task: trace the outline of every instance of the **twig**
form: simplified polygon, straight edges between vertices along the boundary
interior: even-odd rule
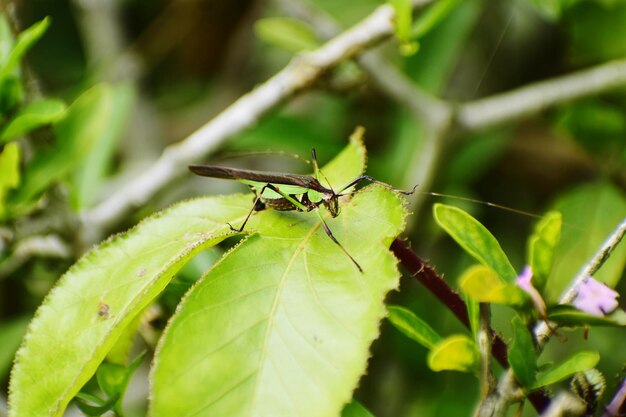
[[[583,267],[581,271],[574,279],[569,287],[560,298],[559,303],[566,304],[572,301],[576,294],[579,286],[584,279],[596,272],[606,260],[610,254],[620,242],[626,233],[626,218],[616,229],[587,264]],[[515,392],[518,388],[518,384],[513,375],[513,372],[509,369],[502,379],[499,390],[501,394],[501,399],[499,404],[495,404],[496,407],[500,407],[510,393]],[[542,321],[534,327],[534,332],[537,343],[536,350],[539,355],[547,342],[552,331],[549,327],[547,323]]]
[[[480,303],[479,305],[480,323],[478,331],[478,344],[481,360],[481,399],[485,400],[495,389],[496,385],[496,381],[492,372],[490,353],[492,336],[490,306],[486,303]]]
[[[380,7],[358,24],[330,41],[315,51],[297,56],[281,71],[269,80],[238,100],[183,141],[164,150],[160,158],[140,175],[120,189],[93,209],[82,214],[86,236],[98,236],[103,229],[113,224],[131,209],[145,203],[157,192],[184,172],[186,165],[205,156],[230,137],[254,125],[268,112],[295,94],[309,87],[327,71],[345,60],[356,56],[391,35],[393,31],[393,9],[387,5]],[[455,108],[422,93],[412,82],[388,71],[391,67],[381,68],[374,58],[364,58],[362,64],[377,75],[387,70],[386,75],[375,77],[377,84],[392,96],[418,113],[437,117],[426,117],[435,126],[430,129],[430,142],[437,141],[459,128],[465,130],[478,130],[535,113],[547,107],[578,98],[597,94],[626,83],[626,61],[616,61],[570,75],[542,82],[504,94],[459,106],[452,118],[455,124],[450,126],[449,110]],[[436,161],[436,147],[431,147],[430,161]],[[414,4],[417,8],[432,0],[415,0]]]
[[[47,235],[45,236],[30,236],[19,241],[15,246],[10,257],[0,263],[0,280],[9,275],[33,257],[37,257],[67,259],[72,255],[72,252],[65,242],[57,235]]]
[[[560,304],[567,304],[571,302],[576,295],[580,285],[588,276],[592,276],[603,264],[608,258],[612,252],[626,235],[626,217],[612,234],[606,240],[598,251],[589,262],[585,265],[574,279],[571,284],[561,297],[559,301]],[[551,332],[546,322],[542,322],[534,329],[539,351],[544,346],[548,339]]]
[[[558,394],[550,406],[542,416],[543,417],[573,417],[582,416],[584,413],[586,408],[583,402],[577,397],[565,391]]]
[[[624,409],[624,404],[626,404],[626,377],[620,386],[620,387],[610,402],[606,407],[602,417],[615,417],[623,415]]]
[[[357,60],[362,69],[367,73],[372,82],[380,91],[399,104],[407,108],[417,120],[421,122],[423,129],[419,148],[414,151],[412,161],[406,165],[413,168],[406,170],[403,186],[409,186],[418,183],[422,189],[428,189],[433,181],[439,158],[445,145],[446,133],[452,126],[454,106],[436,97],[432,96],[391,64],[378,51],[369,51],[360,56]],[[329,16],[321,10],[301,1],[297,2],[286,0],[276,0],[285,11],[293,16],[310,22],[320,37],[327,38],[334,35],[340,31],[339,25]],[[411,219],[419,218],[419,210],[424,200],[424,194],[418,194],[411,200],[411,209],[414,214]]]
[[[456,292],[436,273],[434,269],[416,255],[411,249],[407,243],[399,239],[395,239],[391,246],[394,255],[399,259],[403,267],[434,295],[468,328],[470,327],[466,304]],[[507,347],[501,337],[494,333],[491,348],[491,352],[494,357],[502,367],[508,368],[507,351]],[[545,409],[549,403],[549,399],[543,391],[539,390],[529,394],[528,398],[538,412]],[[517,391],[511,394],[511,398],[517,398]]]
[[[492,126],[505,123],[538,113],[550,107],[577,99],[594,95],[609,91],[617,87],[626,84],[626,59],[607,63],[566,75],[539,82],[505,93],[467,103],[459,106],[456,113],[456,123],[458,128],[465,131],[475,131],[485,129]]]
[[[315,51],[298,55],[282,70],[270,79],[239,99],[217,116],[181,142],[166,148],[159,159],[142,174],[90,211],[83,213],[83,221],[86,229],[101,230],[111,225],[132,208],[143,204],[160,189],[184,172],[187,164],[201,159],[230,137],[256,124],[262,116],[295,94],[310,86],[327,71],[343,61],[353,57],[389,36],[393,31],[394,10],[390,5],[378,7],[374,12],[352,28],[331,40]],[[416,5],[427,4],[430,0],[415,1]],[[94,235],[93,230],[86,230],[86,236]]]

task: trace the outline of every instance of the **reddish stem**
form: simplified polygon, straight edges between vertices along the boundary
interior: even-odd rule
[[[466,304],[457,292],[453,290],[433,268],[415,254],[410,247],[405,241],[399,239],[395,239],[391,246],[391,249],[399,260],[405,269],[422,284],[445,305],[466,327],[470,327]],[[492,354],[503,368],[508,368],[507,353],[507,346],[499,335],[495,334],[492,343]],[[543,391],[534,391],[527,396],[529,400],[537,411],[541,413],[546,409],[550,401]]]

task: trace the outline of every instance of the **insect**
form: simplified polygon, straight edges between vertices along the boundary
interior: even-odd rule
[[[332,217],[337,217],[340,211],[339,198],[350,193],[342,194],[347,190],[363,181],[369,181],[406,195],[413,194],[417,185],[410,191],[399,190],[385,183],[366,175],[361,175],[337,192],[322,185],[319,177],[323,175],[319,169],[315,149],[312,149],[312,163],[314,170],[314,175],[304,175],[239,169],[213,165],[190,165],[189,169],[195,174],[201,176],[234,180],[241,182],[249,186],[255,195],[254,203],[240,227],[236,228],[229,224],[230,229],[237,232],[242,231],[254,211],[260,211],[267,207],[281,211],[296,211],[307,212],[315,210],[319,217],[324,231],[335,244],[345,253],[360,272],[364,272],[359,264],[335,237],[318,209],[321,204],[326,208]]]

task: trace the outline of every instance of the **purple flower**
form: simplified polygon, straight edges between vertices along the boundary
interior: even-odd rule
[[[517,285],[525,291],[528,292],[534,290],[531,282],[533,274],[531,267],[527,265],[524,268],[521,274],[517,278]]]
[[[589,276],[581,282],[577,289],[577,293],[572,303],[577,308],[592,315],[598,316],[602,316],[611,312],[616,309],[618,305],[617,298],[620,295],[615,291],[604,284]]]
[[[535,307],[542,318],[546,318],[547,310],[546,305],[541,295],[537,290],[532,284],[532,279],[533,275],[531,267],[527,265],[522,272],[517,278],[516,282],[518,286],[528,294],[529,294],[532,300]]]

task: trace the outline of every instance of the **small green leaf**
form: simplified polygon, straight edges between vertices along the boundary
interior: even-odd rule
[[[58,282],[39,308],[17,355],[11,378],[9,400],[9,416],[61,416],[68,402],[92,376],[105,356],[125,329],[146,306],[151,303],[180,268],[198,253],[216,244],[232,234],[226,222],[238,224],[250,210],[250,196],[246,194],[238,195],[203,198],[187,201],[148,218],[127,233],[116,236],[95,248],[78,261]]]
[[[399,51],[404,56],[409,56],[413,55],[418,51],[420,46],[419,44],[412,35],[413,15],[413,8],[410,0],[387,0],[391,4],[395,11],[395,35],[399,43]]]
[[[112,363],[104,362],[99,367],[96,373],[96,377],[98,382],[98,385],[107,397],[120,396],[122,393],[121,387],[122,387],[126,378],[126,374],[127,368],[122,365]]]
[[[135,102],[136,92],[130,84],[111,85],[110,110],[107,114],[103,114],[105,128],[99,131],[92,148],[79,163],[73,175],[72,203],[74,208],[78,210],[87,207],[91,207],[97,198],[106,178],[107,172],[112,165],[117,145],[122,137],[122,133],[132,113],[132,108]]]
[[[351,135],[349,143],[341,152],[324,166],[322,170],[323,173],[322,184],[336,190],[341,190],[355,178],[363,174],[366,163],[366,151],[363,142],[365,131],[364,127],[358,126]],[[345,193],[354,189],[352,188],[342,191]]]
[[[440,0],[429,6],[416,18],[412,28],[411,29],[411,37],[414,39],[419,39],[431,31],[449,15],[460,2],[460,0]]]
[[[515,316],[512,321],[513,333],[513,340],[508,353],[508,361],[518,380],[524,387],[530,387],[534,382],[536,370],[536,354],[532,337],[530,332],[522,321],[519,316]]]
[[[582,372],[596,366],[599,361],[600,357],[599,353],[595,351],[580,351],[560,364],[544,372],[538,374],[535,382],[530,389],[534,390],[560,381],[578,372]]]
[[[0,14],[0,67],[4,66],[13,46],[14,42],[13,35],[8,21],[4,14]]]
[[[480,315],[479,302],[468,296],[467,294],[463,293],[463,297],[467,307],[469,321],[470,323],[470,328],[475,340],[477,340],[478,333],[479,329]]]
[[[432,349],[437,343],[441,341],[441,336],[425,322],[411,311],[400,306],[388,306],[387,309],[389,314],[388,319],[398,330],[408,337],[427,348]]]
[[[110,120],[110,114],[114,111],[113,90],[107,85],[98,85],[83,93],[68,109],[66,117],[54,126],[56,141],[53,147],[37,154],[27,167],[23,175],[22,185],[15,193],[10,196],[10,201],[16,204],[27,204],[41,193],[53,182],[63,177],[83,159],[103,134],[108,131],[108,124]]]
[[[26,52],[33,46],[46,31],[50,24],[50,18],[48,17],[36,23],[18,35],[14,45],[5,62],[0,63],[0,84],[3,84],[5,78],[15,70]]]
[[[474,265],[466,270],[459,281],[462,291],[470,298],[478,302],[493,303],[517,306],[523,305],[529,299],[524,291],[515,284],[508,284],[502,281],[499,275],[494,272],[491,268],[481,265]]]
[[[513,267],[495,237],[479,222],[464,211],[455,207],[441,204],[435,204],[433,210],[435,219],[440,226],[467,252],[482,264],[497,272],[506,283],[514,283],[517,275]]]
[[[453,335],[442,340],[429,352],[428,359],[428,365],[433,371],[452,370],[463,372],[475,373],[478,369],[479,361],[479,352],[473,340],[465,335]]]
[[[85,414],[90,417],[98,417],[113,409],[114,405],[118,402],[119,396],[110,397],[105,400],[103,400],[91,394],[81,392],[76,395],[76,403],[79,409]]]
[[[20,173],[19,169],[20,155],[20,150],[17,143],[8,143],[0,153],[0,219],[4,218],[6,214],[7,208],[5,204],[5,198],[8,191],[17,187],[20,182]]]
[[[561,213],[556,211],[551,211],[544,216],[536,226],[528,242],[528,256],[533,275],[532,282],[534,287],[541,292],[544,287],[552,268],[554,252],[560,238],[562,219]]]
[[[405,42],[412,40],[411,35],[411,29],[413,22],[413,8],[410,0],[388,0],[394,9],[395,13],[395,34],[398,40]]]
[[[572,279],[595,254],[609,235],[613,233],[622,221],[626,212],[626,198],[623,191],[608,182],[602,181],[583,185],[573,189],[560,197],[554,208],[562,213],[565,226],[561,232],[561,237],[556,249],[551,277],[545,288],[544,295],[547,300],[557,300],[570,283]],[[615,248],[594,277],[614,289],[622,277],[626,262],[626,245],[620,244]]]
[[[299,52],[303,50],[312,50],[318,47],[319,43],[311,27],[302,21],[292,18],[276,17],[274,18],[266,18],[258,20],[255,24],[254,29],[257,36],[261,39],[270,44],[291,52]]]
[[[48,99],[30,103],[19,110],[15,117],[7,125],[0,136],[0,143],[6,142],[11,139],[27,133],[41,126],[57,122],[65,116],[66,108],[64,101],[53,99]]]
[[[556,22],[560,17],[562,13],[562,3],[566,3],[561,0],[529,0],[529,3],[546,19],[551,22]]]
[[[600,317],[586,313],[570,305],[556,305],[548,309],[548,320],[552,321],[562,326],[614,326],[621,327],[626,326],[626,313],[623,309],[618,309],[608,315]]]
[[[3,343],[0,343],[0,379],[6,380],[7,375],[12,363],[13,358],[20,344],[20,342],[26,331],[27,325],[30,319],[26,317],[19,317],[21,318],[5,320],[0,324],[0,339]]]
[[[103,393],[109,398],[114,398],[117,400],[111,405],[111,409],[116,411],[116,415],[123,415],[121,408],[123,399],[129,382],[134,373],[141,363],[146,355],[147,351],[144,351],[133,360],[129,366],[125,366],[106,362],[101,364],[96,373],[98,384]]]
[[[361,404],[357,401],[353,399],[350,403],[345,406],[342,412],[341,417],[374,417],[374,415]]]

